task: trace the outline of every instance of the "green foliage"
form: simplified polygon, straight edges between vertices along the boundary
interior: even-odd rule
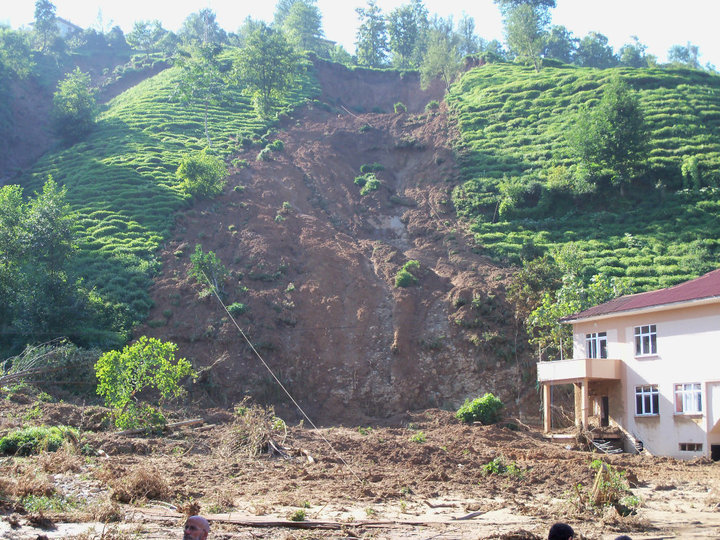
[[[306,520],[306,515],[307,517],[306,510],[304,509],[298,509],[289,516],[289,520],[297,522],[304,521]]]
[[[182,158],[206,147],[203,125],[204,105],[197,100],[185,104],[175,96],[182,69],[173,66],[122,93],[107,103],[95,127],[86,140],[69,148],[48,152],[18,180],[28,190],[40,190],[48,175],[68,187],[66,200],[74,217],[77,252],[69,261],[68,275],[83,278],[83,287],[92,292],[106,315],[93,317],[91,326],[120,338],[121,342],[135,324],[146,317],[152,305],[147,289],[159,267],[158,250],[170,235],[175,212],[186,208],[188,198],[175,174]],[[223,99],[208,105],[208,121],[212,128],[215,154],[222,159],[237,151],[237,140],[248,140],[267,131],[271,124],[257,117],[250,99],[237,86],[227,85]],[[303,103],[320,91],[311,73],[302,73],[294,79],[294,84],[277,106],[287,109]],[[116,348],[119,344],[116,338],[109,346]],[[0,315],[0,324],[6,320]]]
[[[36,35],[41,52],[45,52],[48,47],[58,33],[58,29],[56,21],[56,8],[50,0],[36,0],[35,4],[34,19],[34,25],[33,30]]]
[[[249,309],[247,305],[242,303],[235,302],[227,306],[228,311],[231,315],[236,316],[240,315],[244,313]]]
[[[394,105],[394,111],[396,114],[401,113],[406,113],[407,109],[406,105],[401,102],[396,102]]]
[[[640,167],[647,143],[643,114],[638,97],[629,87],[618,78],[614,78],[606,87],[599,104],[595,109],[583,109],[576,123],[576,127],[570,133],[570,143],[577,156],[589,170],[596,173],[606,169],[610,171],[613,183],[618,184],[630,181],[633,175]]]
[[[227,167],[221,159],[211,154],[205,149],[200,152],[185,156],[181,161],[176,173],[176,178],[182,182],[179,187],[191,196],[201,198],[211,198],[221,194],[226,182],[227,173]]]
[[[359,176],[355,178],[354,183],[361,187],[360,194],[362,196],[364,196],[375,190],[379,189],[381,182],[376,176],[374,172],[370,172]]]
[[[218,294],[221,298],[224,296],[224,282],[229,272],[212,250],[207,253],[203,252],[201,244],[197,244],[194,253],[190,256],[191,266],[189,273],[195,280],[203,286],[199,294],[200,299],[214,293]]]
[[[395,277],[395,288],[405,288],[414,285],[419,281],[416,275],[420,268],[420,263],[416,260],[410,260],[404,264],[402,268],[398,272]]]
[[[437,111],[439,108],[439,102],[436,100],[432,100],[426,104],[425,109],[428,112],[433,111]]]
[[[605,507],[612,506],[621,516],[628,516],[636,513],[636,509],[640,504],[639,498],[635,496],[629,488],[626,478],[626,473],[599,459],[595,459],[590,464],[590,469],[596,472],[593,486],[589,489],[581,484],[576,485],[573,490],[567,493],[568,500],[577,510],[582,511],[601,512]]]
[[[302,68],[302,64],[282,34],[262,23],[247,36],[244,47],[235,55],[233,65],[235,75],[239,80],[253,96],[253,101],[256,112],[262,118],[269,118],[276,109],[279,102],[284,99],[290,90]]]
[[[420,66],[421,84],[421,88],[427,88],[431,82],[437,78],[441,78],[447,89],[461,71],[462,59],[456,45],[455,45],[451,36],[444,32],[434,30],[429,33],[427,49]]]
[[[546,32],[550,19],[548,11],[544,6],[534,6],[529,3],[524,3],[506,10],[504,21],[508,45],[511,51],[521,59],[526,59],[532,62],[536,72],[540,71],[542,60],[541,54],[547,40]]]
[[[521,468],[513,461],[507,462],[503,456],[498,456],[483,466],[482,471],[484,475],[497,475],[508,476],[516,478],[523,478],[525,471]]]
[[[58,87],[53,97],[52,120],[55,131],[65,142],[76,142],[88,134],[94,126],[97,109],[94,93],[90,86],[90,74],[82,72],[78,67],[75,70],[67,74],[65,78],[58,83]]]
[[[13,431],[0,438],[0,454],[11,455],[26,456],[43,452],[53,452],[57,450],[66,442],[76,442],[78,439],[78,431],[74,428],[66,426],[55,426],[49,427],[43,426],[29,427]]]
[[[426,442],[427,438],[426,434],[422,431],[418,431],[415,433],[409,438],[410,442],[421,443],[422,443]]]
[[[100,357],[95,365],[95,371],[98,381],[97,393],[104,398],[106,406],[111,408],[115,426],[121,429],[141,427],[152,427],[164,425],[165,420],[160,409],[149,404],[138,401],[138,394],[146,390],[154,390],[158,392],[162,401],[180,397],[185,391],[179,384],[180,380],[187,376],[194,376],[194,371],[190,363],[184,358],[175,359],[176,344],[142,336],[134,344],[124,347],[121,351],[115,350],[107,352]]]
[[[652,68],[603,70],[547,65],[538,74],[530,67],[495,62],[466,72],[448,92],[446,99],[458,120],[462,140],[458,148],[462,182],[452,190],[452,203],[461,217],[466,219],[479,250],[502,264],[521,265],[529,240],[541,252],[570,243],[576,244],[586,268],[596,268],[582,279],[586,280],[598,272],[615,278],[634,293],[672,285],[714,269],[720,252],[720,222],[713,217],[720,177],[720,138],[714,136],[720,128],[720,77],[697,71]],[[625,184],[625,198],[619,198],[616,188],[610,184],[611,172],[593,175],[576,158],[566,136],[572,129],[585,102],[597,108],[606,88],[616,77],[624,81],[634,92],[642,108],[647,139],[646,150],[641,156],[642,173],[633,173],[631,189]],[[529,187],[501,219],[497,212],[502,197],[499,188],[506,175]],[[691,192],[681,189],[694,183],[689,168],[685,179],[680,172],[684,161],[691,165],[688,156],[696,156],[702,187]],[[628,248],[622,240],[629,231],[641,246]],[[662,262],[670,255],[672,263]]]
[[[363,164],[360,169],[361,173],[366,174],[364,173],[369,173],[381,171],[385,168],[382,164],[378,163],[373,163],[371,164]]]
[[[466,423],[480,422],[482,424],[487,425],[497,423],[501,418],[501,412],[504,406],[500,399],[496,397],[491,393],[487,393],[480,397],[471,401],[469,397],[456,413],[456,418]]]
[[[368,0],[367,8],[354,8],[360,20],[360,24],[357,31],[356,40],[356,49],[358,64],[373,67],[382,67],[386,61],[388,49],[388,39],[386,22],[381,10],[377,5],[375,0]]]

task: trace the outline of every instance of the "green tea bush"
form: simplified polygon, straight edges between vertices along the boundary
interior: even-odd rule
[[[395,288],[404,288],[412,286],[418,282],[418,278],[412,272],[418,272],[420,268],[420,263],[416,260],[410,260],[399,270],[395,277]]]
[[[466,423],[480,422],[482,424],[487,425],[499,422],[502,417],[501,412],[504,407],[503,403],[491,393],[486,393],[485,395],[472,401],[468,398],[456,413],[456,418]]]
[[[201,152],[183,157],[176,172],[176,177],[181,181],[180,188],[193,197],[208,198],[214,197],[222,193],[223,188],[226,182],[227,168],[221,159],[208,153],[206,149]]]
[[[245,304],[236,302],[231,304],[227,308],[229,313],[234,316],[240,315],[244,313],[248,310],[248,306]]]
[[[406,113],[407,109],[406,105],[401,102],[396,102],[394,105],[394,111],[396,114],[401,113]]]
[[[15,455],[26,456],[43,452],[44,451],[52,452],[57,450],[66,442],[76,442],[78,439],[78,431],[74,428],[66,426],[53,426],[51,427],[42,426],[38,427],[29,427],[11,432],[0,439],[0,453],[8,455]]]

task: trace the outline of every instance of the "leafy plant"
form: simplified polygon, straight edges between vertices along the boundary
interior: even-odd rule
[[[466,423],[479,422],[485,425],[497,423],[501,418],[501,412],[504,406],[500,400],[491,393],[487,393],[482,396],[471,401],[469,397],[456,413],[456,418]]]
[[[230,314],[234,316],[240,315],[244,313],[248,310],[248,306],[245,304],[237,302],[230,304],[227,308]]]
[[[377,190],[380,186],[380,180],[376,176],[374,172],[369,172],[355,178],[354,183],[362,188],[361,189],[360,193],[362,196],[366,195],[372,191]]]
[[[183,157],[176,172],[177,179],[181,181],[180,186],[185,192],[194,197],[211,198],[221,194],[226,182],[227,168],[221,159],[209,153],[207,149],[202,150],[204,151]]]
[[[507,463],[502,456],[498,456],[482,467],[483,474],[488,475],[498,475],[509,476],[521,479],[525,472],[522,468],[521,468],[513,461]]]
[[[632,493],[625,478],[626,473],[617,469],[613,466],[596,458],[590,464],[590,469],[597,471],[592,488],[588,489],[581,484],[576,485],[573,490],[567,494],[568,499],[579,511],[589,510],[593,511],[609,506],[614,507],[619,514],[625,516],[635,513],[640,503],[639,498]]]
[[[289,517],[289,520],[297,522],[304,521],[306,520],[306,510],[301,508],[292,513]]]
[[[45,451],[52,452],[56,451],[66,442],[76,442],[79,436],[78,431],[74,428],[66,426],[53,426],[51,427],[42,426],[38,427],[29,427],[14,431],[9,433],[0,439],[0,453],[4,454],[25,456],[40,453]]]
[[[432,100],[426,104],[425,109],[427,111],[435,111],[439,109],[439,102],[436,100]]]
[[[405,287],[409,287],[417,283],[418,279],[413,272],[419,271],[420,265],[418,260],[410,260],[404,264],[402,268],[398,272],[395,277],[395,288]]]
[[[81,71],[77,66],[74,71],[68,73],[64,79],[58,83],[58,88],[53,97],[52,119],[54,128],[60,137],[68,142],[75,142],[89,133],[94,125],[97,109],[94,93],[90,86],[90,75]]]
[[[422,443],[426,442],[427,438],[425,433],[422,431],[418,431],[412,435],[409,439],[412,442],[418,443]]]
[[[406,105],[401,102],[396,102],[394,105],[394,111],[396,114],[401,113],[406,113],[407,109]]]
[[[189,274],[197,280],[203,287],[199,294],[200,298],[206,297],[214,292],[218,294],[221,298],[224,296],[224,281],[228,274],[227,269],[213,251],[203,252],[201,244],[197,244],[195,251],[190,257],[191,263]]]
[[[180,397],[186,391],[178,384],[182,378],[196,375],[190,363],[185,358],[175,359],[176,344],[169,342],[162,342],[158,339],[142,336],[134,344],[124,347],[121,351],[113,350],[102,355],[95,365],[95,371],[98,381],[97,393],[103,397],[107,406],[111,408],[115,426],[121,429],[161,426],[166,422],[160,408],[140,401],[137,395],[146,390],[154,390],[158,392],[162,401]]]

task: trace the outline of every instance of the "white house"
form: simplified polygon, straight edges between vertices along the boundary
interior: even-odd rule
[[[621,297],[568,317],[563,321],[573,326],[573,359],[542,362],[537,364],[538,381],[543,386],[544,430],[550,432],[551,385],[571,383],[575,385],[575,424],[601,432],[605,426],[622,434],[626,450],[642,447],[652,454],[686,459],[704,456],[720,461],[720,268],[698,278],[669,288]]]

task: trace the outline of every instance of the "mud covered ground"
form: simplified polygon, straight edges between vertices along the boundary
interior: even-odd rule
[[[613,538],[622,532],[637,538],[720,538],[720,465],[707,461],[682,461],[641,455],[599,455],[576,449],[572,439],[563,444],[546,442],[538,431],[510,423],[496,426],[463,425],[449,412],[435,409],[401,415],[376,425],[323,427],[287,426],[259,408],[243,409],[244,414],[218,410],[198,415],[204,421],[160,436],[120,435],[103,429],[102,409],[61,404],[19,403],[4,399],[0,407],[0,436],[22,423],[25,417],[34,416],[33,423],[70,423],[81,429],[77,442],[59,451],[26,458],[7,456],[0,458],[0,494],[2,498],[1,538],[178,538],[184,512],[201,512],[213,521],[213,538],[546,538],[548,526],[558,519],[568,521],[583,538]],[[632,493],[641,501],[636,515],[621,517],[613,507],[591,510],[579,508],[576,487],[583,493],[593,485],[594,473],[589,464],[599,457],[623,473]],[[484,466],[497,457],[518,468],[513,474],[484,473]],[[28,503],[43,495],[56,506],[41,512]]]

